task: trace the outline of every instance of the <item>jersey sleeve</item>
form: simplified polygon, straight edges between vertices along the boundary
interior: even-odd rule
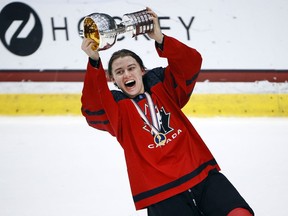
[[[118,106],[113,97],[111,93],[107,83],[107,79],[101,61],[98,68],[93,67],[89,61],[88,63],[82,93],[81,101],[82,105],[81,111],[90,126],[97,129],[109,132],[110,134],[114,136],[116,135],[118,118]]]
[[[182,43],[176,39],[165,35],[162,49],[156,46],[156,49],[160,57],[167,58],[168,64],[165,70],[164,78],[163,82],[165,87],[169,93],[177,103],[181,109],[189,100],[195,86],[198,75],[200,71],[202,62],[202,58],[200,54],[197,50],[186,45]]]

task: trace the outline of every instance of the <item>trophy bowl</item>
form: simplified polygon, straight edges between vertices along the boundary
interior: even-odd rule
[[[94,40],[96,45],[93,48],[93,50],[104,50],[109,48],[115,44],[117,36],[117,32],[116,31],[117,27],[116,23],[112,17],[106,14],[102,13],[94,13],[84,18],[84,37],[93,39]]]

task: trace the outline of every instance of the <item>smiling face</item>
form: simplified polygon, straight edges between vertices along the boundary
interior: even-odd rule
[[[133,98],[138,95],[142,93],[144,93],[144,85],[142,79],[142,77],[144,73],[144,68],[141,68],[139,64],[133,57],[129,56],[123,56],[125,57],[120,57],[114,60],[112,64],[112,81],[114,81],[117,85],[129,98]]]

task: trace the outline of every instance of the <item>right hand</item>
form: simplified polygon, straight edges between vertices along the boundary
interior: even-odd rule
[[[92,59],[98,61],[100,57],[99,54],[100,53],[96,50],[93,50],[93,47],[96,47],[95,41],[89,38],[84,38],[82,42],[81,49]]]

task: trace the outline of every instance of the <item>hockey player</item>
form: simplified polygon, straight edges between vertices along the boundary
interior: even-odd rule
[[[220,172],[220,168],[213,156],[189,120],[181,110],[189,100],[196,82],[201,66],[202,60],[201,56],[195,49],[191,48],[174,38],[162,34],[159,24],[157,14],[147,7],[148,12],[152,17],[155,29],[147,35],[155,41],[155,47],[159,56],[168,59],[168,66],[164,68],[158,67],[147,71],[140,57],[133,52],[125,49],[115,52],[109,61],[108,70],[110,78],[120,90],[109,90],[106,77],[98,51],[93,51],[94,41],[86,38],[82,41],[82,49],[89,57],[82,95],[82,113],[86,118],[89,125],[97,129],[106,131],[115,136],[124,150],[130,184],[134,202],[137,210],[147,208],[148,216],[192,216],[196,215],[219,216],[247,216],[254,215],[253,211],[242,197],[225,176]]]

